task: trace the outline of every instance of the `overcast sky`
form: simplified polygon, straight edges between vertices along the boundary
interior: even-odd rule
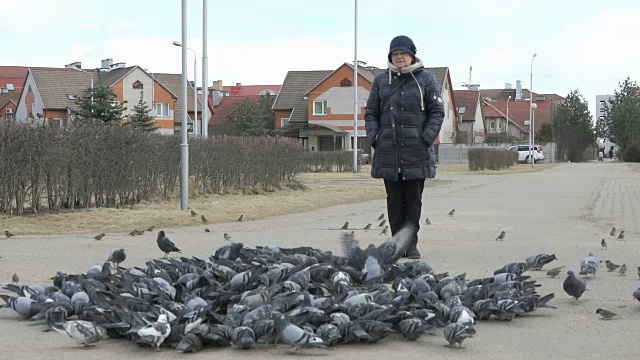
[[[404,2],[375,0],[360,0],[358,18],[358,58],[374,66],[385,67],[389,43],[394,36],[402,34],[412,37],[426,66],[450,66],[454,85],[468,81],[469,66],[473,67],[472,82],[484,88],[502,88],[506,82],[513,84],[520,79],[528,89],[531,57],[535,52],[533,91],[563,95],[578,87],[589,102],[593,113],[596,94],[610,94],[625,77],[640,78],[640,50],[635,34],[640,13],[640,1],[546,0],[453,0]],[[84,68],[99,67],[101,59],[109,58],[132,65],[136,64],[155,72],[180,73],[181,50],[171,44],[175,40],[181,41],[181,2],[177,0],[2,0],[0,19],[3,49],[0,53],[0,65],[46,66],[57,67],[79,60]],[[354,2],[347,0],[326,0],[319,2],[296,0],[261,1],[255,0],[221,1],[210,0],[209,5],[209,80],[222,79],[224,84],[281,84],[288,70],[333,69],[354,59]],[[202,60],[202,0],[188,0],[188,46],[197,51],[199,68]],[[189,79],[193,71],[193,55],[189,53]],[[198,68],[198,84],[202,78]]]

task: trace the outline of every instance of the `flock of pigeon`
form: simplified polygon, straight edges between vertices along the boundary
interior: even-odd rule
[[[462,343],[476,334],[476,321],[492,319],[510,321],[542,308],[552,308],[553,293],[542,296],[536,292],[541,286],[524,274],[528,270],[539,269],[556,259],[555,255],[540,254],[529,257],[523,262],[510,263],[495,271],[492,277],[467,280],[466,273],[455,276],[436,272],[424,261],[398,262],[411,242],[412,229],[404,228],[382,244],[362,247],[353,232],[343,232],[340,238],[343,254],[339,255],[311,247],[284,248],[275,246],[249,248],[240,243],[228,242],[207,259],[168,256],[181,250],[160,230],[157,243],[165,258],[150,260],[142,267],[125,268],[120,265],[126,260],[125,249],[116,249],[104,264],[90,268],[85,275],[56,272],[51,285],[26,285],[8,284],[4,288],[14,294],[0,296],[23,320],[44,321],[44,331],[54,330],[75,339],[83,347],[95,345],[104,338],[123,339],[157,350],[170,346],[179,352],[196,352],[205,347],[234,347],[247,350],[259,343],[290,345],[293,352],[305,347],[330,348],[338,344],[359,343],[375,343],[389,336],[415,340],[426,334],[434,336],[439,328],[450,348],[462,348]]]

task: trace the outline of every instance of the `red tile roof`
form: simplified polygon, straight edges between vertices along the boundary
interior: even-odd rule
[[[481,91],[482,99],[486,101],[487,97],[491,99],[489,103],[498,109],[504,114],[501,116],[506,118],[506,114],[508,95],[513,96],[509,102],[509,115],[510,119],[521,127],[525,128],[524,121],[529,120],[529,100],[531,92],[527,89],[522,89],[522,100],[514,100],[515,96],[515,89],[486,89]],[[557,94],[540,94],[533,92],[533,101],[537,106],[535,113],[535,127],[538,131],[544,123],[551,121],[551,102],[565,99]],[[544,97],[544,100],[535,100],[540,96]]]
[[[260,92],[267,89],[272,90],[276,94],[281,90],[281,85],[246,85],[238,84],[234,86],[223,86],[223,91],[228,91],[230,94],[230,96],[242,96],[259,95]]]
[[[465,109],[464,113],[459,114],[461,121],[474,121],[476,113],[477,105],[479,100],[480,92],[471,90],[454,90],[454,95],[455,103],[458,109],[464,107]]]
[[[240,105],[244,100],[248,98],[256,101],[258,97],[256,94],[252,96],[227,96],[222,99],[218,106],[214,107],[213,113],[209,122],[209,125],[217,126],[225,124],[229,120],[229,115],[233,113]],[[209,97],[210,104],[212,104],[211,99]]]
[[[13,84],[14,90],[11,90],[4,94],[0,94],[0,107],[3,107],[7,102],[12,101],[16,104],[18,103],[29,68],[20,66],[0,66],[0,88],[7,88],[7,84]],[[4,114],[0,115],[0,116],[4,116]]]
[[[496,107],[497,102],[483,101],[483,111],[485,118],[502,118],[507,119],[506,112],[506,105],[504,111],[497,106]],[[509,123],[514,125],[521,129],[522,131],[526,131],[524,125],[518,124],[520,123],[514,121],[511,111],[511,105],[509,109],[510,110],[509,115]]]

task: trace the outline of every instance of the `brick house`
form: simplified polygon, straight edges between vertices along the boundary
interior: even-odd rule
[[[455,103],[457,107],[459,138],[464,139],[463,142],[469,145],[476,144],[481,144],[485,142],[485,127],[482,102],[480,96],[480,92],[476,90],[455,90],[454,95]]]
[[[354,91],[353,87],[354,69],[352,64],[344,63],[335,70],[303,71],[289,71],[284,79],[282,87],[276,98],[273,107],[275,113],[276,129],[274,133],[298,138],[304,147],[312,151],[349,150],[353,149],[354,125]],[[456,122],[456,114],[449,71],[447,67],[426,68],[434,74],[442,90],[442,96],[445,107],[445,120],[436,144],[442,141],[450,142],[455,140]],[[370,153],[370,146],[366,137],[364,110],[374,78],[385,70],[374,67],[358,66],[358,120],[357,127],[358,147]]]
[[[528,140],[529,125],[524,124],[529,121],[530,113],[530,99],[533,95],[533,103],[537,105],[534,118],[536,132],[540,130],[543,124],[552,121],[553,111],[553,107],[562,102],[564,98],[555,94],[539,94],[522,88],[522,82],[518,80],[514,89],[510,84],[505,84],[504,89],[488,89],[480,90],[481,96],[484,103],[486,129],[488,138],[500,138],[500,140],[507,140],[506,133],[506,121],[507,107],[508,105],[509,129],[508,142]],[[517,124],[513,128],[512,124]]]
[[[28,67],[14,66],[0,66],[0,122],[14,121],[19,99],[19,95],[22,90],[25,78],[28,71]]]
[[[24,81],[24,87],[20,95],[16,117],[19,122],[34,119],[45,121],[57,126],[70,126],[73,122],[72,110],[77,108],[76,101],[79,96],[83,96],[86,89],[90,87],[92,78],[95,87],[101,83],[113,89],[116,94],[116,101],[122,105],[125,100],[127,109],[124,113],[125,118],[132,113],[133,108],[138,102],[142,93],[143,99],[151,109],[150,113],[154,118],[160,133],[173,134],[180,131],[181,119],[181,103],[179,99],[181,74],[156,74],[147,72],[139,66],[126,67],[124,63],[113,64],[111,59],[102,60],[101,69],[81,69],[81,64],[77,62],[68,65],[64,68],[30,67]],[[192,86],[187,101],[190,121],[194,112],[194,96]]]

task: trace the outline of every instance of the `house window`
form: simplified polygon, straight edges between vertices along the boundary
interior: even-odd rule
[[[156,106],[156,116],[161,117],[168,117],[169,115],[169,104],[167,103],[157,103]]]
[[[342,87],[348,87],[352,86],[352,83],[350,79],[344,78],[345,79],[341,80],[340,85]]]
[[[313,114],[314,115],[327,115],[327,101],[314,101]]]
[[[493,130],[495,130],[496,126],[496,124],[495,120],[491,120],[489,123],[489,128]]]
[[[143,83],[138,80],[136,80],[133,84],[133,89],[143,89]]]
[[[77,97],[74,95],[69,94],[67,95],[69,100],[77,100]]]
[[[8,90],[10,91],[14,91],[15,89],[14,84],[10,83],[7,83],[6,85]]]
[[[458,109],[458,113],[461,114],[465,114],[466,110],[466,108],[464,107],[459,107]]]
[[[50,120],[52,125],[57,128],[63,127],[62,126],[62,119],[58,118],[53,118],[55,119]]]
[[[605,106],[605,103],[607,103],[603,100],[601,100],[600,103],[601,106]]]
[[[7,113],[5,114],[12,114],[13,112],[12,108],[6,108],[5,112]]]
[[[289,118],[281,118],[281,127],[285,127],[289,122]]]

